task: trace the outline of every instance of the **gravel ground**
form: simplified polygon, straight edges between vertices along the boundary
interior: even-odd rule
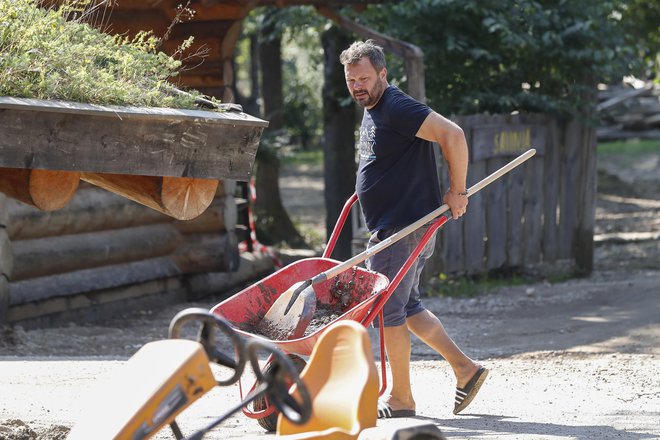
[[[419,415],[415,418],[379,421],[379,428],[392,429],[423,423],[436,424],[448,439],[660,439],[660,256],[659,240],[613,240],[611,233],[628,232],[657,233],[660,197],[645,193],[641,194],[607,190],[619,187],[622,177],[605,173],[597,210],[597,233],[602,239],[596,248],[596,269],[590,277],[555,283],[543,282],[493,289],[475,298],[427,298],[426,305],[438,315],[463,350],[490,368],[491,373],[479,395],[463,416],[451,414],[454,384],[448,366],[416,339],[413,344],[412,381]],[[145,343],[166,337],[168,322],[178,311],[189,306],[209,307],[219,301],[215,297],[203,302],[127,313],[106,322],[26,331],[18,327],[0,337],[0,440],[62,439],[84,409],[103,406],[86,402],[92,387],[106,376],[121,370],[124,361]],[[239,392],[236,385],[212,390],[177,419],[185,434],[201,427],[239,401]],[[227,420],[204,438],[215,439],[268,437],[255,421],[238,413]],[[313,172],[297,180],[284,175],[284,200],[297,200],[292,194],[314,181]],[[377,359],[379,344],[374,332],[370,330]],[[166,429],[156,437],[164,439],[174,438]],[[657,177],[650,171],[644,174],[645,181]],[[121,403],[103,402],[104,409]],[[321,218],[317,212],[307,216]]]

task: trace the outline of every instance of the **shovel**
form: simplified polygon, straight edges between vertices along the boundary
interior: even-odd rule
[[[346,261],[305,281],[295,283],[276,300],[263,318],[265,323],[276,328],[284,335],[289,335],[288,339],[302,336],[314,313],[316,306],[316,299],[313,286],[326,281],[355,266],[398,241],[449,210],[448,204],[443,205],[379,243]],[[530,149],[468,189],[467,196],[469,197],[532,157],[536,153],[536,149]],[[292,309],[297,312],[287,316]]]

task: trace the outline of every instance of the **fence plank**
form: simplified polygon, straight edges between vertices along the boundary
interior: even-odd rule
[[[593,268],[594,242],[595,216],[596,195],[597,191],[596,184],[596,131],[593,127],[584,126],[582,131],[581,154],[581,169],[580,174],[583,180],[580,187],[580,194],[578,223],[576,229],[576,242],[574,250],[576,269],[578,273],[585,274],[592,272]]]
[[[522,168],[516,168],[510,172],[506,179],[506,186],[508,202],[508,206],[507,215],[508,219],[507,242],[507,266],[513,267],[517,267],[522,264],[523,234],[523,192],[524,174]]]
[[[559,161],[561,144],[560,139],[561,137],[559,128],[555,122],[550,123],[549,147],[544,161],[544,186],[543,227],[543,258],[545,262],[554,262],[557,258],[557,207],[559,199]]]
[[[487,231],[487,270],[500,268],[506,263],[507,221],[506,205],[507,199],[505,179],[500,179],[494,182],[486,189],[487,211],[486,215]],[[504,166],[507,160],[500,158],[494,158],[487,161],[487,173],[491,173]]]
[[[474,274],[483,273],[485,269],[485,259],[486,245],[485,241],[486,233],[486,202],[483,193],[480,192],[470,197],[467,214],[464,221],[464,239],[465,261],[465,269],[468,274]],[[468,170],[468,187],[473,185],[486,177],[486,164],[485,160],[479,160],[475,159],[473,144],[473,139],[474,130],[465,127],[468,138],[468,144],[470,147],[470,164]],[[477,126],[487,117],[483,115],[479,115],[472,119],[470,124],[472,127]]]
[[[580,176],[580,157],[579,152],[581,144],[580,139],[581,127],[576,121],[572,121],[567,124],[563,138],[563,149],[561,159],[562,162],[561,167],[562,171],[560,183],[560,208],[558,238],[558,254],[559,258],[566,259],[573,257],[575,234],[577,223],[578,193],[580,188],[584,183],[584,176]]]

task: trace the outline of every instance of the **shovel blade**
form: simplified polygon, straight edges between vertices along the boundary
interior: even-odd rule
[[[289,304],[294,295],[295,291],[303,282],[295,284],[281,295],[277,299],[269,309],[263,319],[259,326],[261,330],[262,334],[276,340],[281,340],[296,339],[302,337],[310,322],[316,310],[316,295],[311,285],[303,289],[291,305],[288,311]]]

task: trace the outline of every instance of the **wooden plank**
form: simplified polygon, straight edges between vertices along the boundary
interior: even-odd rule
[[[82,269],[136,261],[170,254],[175,248],[183,243],[183,236],[170,224],[156,224],[116,230],[103,231],[27,240],[13,241],[12,246],[14,258],[14,266],[10,281],[16,281]]]
[[[524,200],[523,196],[524,174],[524,169],[518,167],[510,172],[506,177],[506,186],[508,206],[507,215],[507,266],[512,267],[521,267],[523,260],[523,226]]]
[[[545,262],[552,262],[556,261],[558,253],[558,237],[557,214],[560,182],[559,175],[560,169],[559,162],[562,146],[561,139],[562,135],[557,123],[553,121],[550,125],[550,130],[548,139],[551,143],[548,147],[544,162],[544,169],[543,173],[544,177],[543,186],[544,193],[543,197],[544,201],[543,212],[543,258]]]
[[[561,160],[560,193],[558,232],[558,258],[563,259],[573,258],[575,242],[575,235],[578,217],[579,189],[584,183],[584,176],[580,175],[579,152],[582,147],[581,142],[581,126],[574,120],[567,123],[563,136],[563,146]]]
[[[168,278],[177,276],[181,273],[168,256],[152,259],[95,268],[86,269],[10,283],[9,287],[10,293],[10,305],[13,306],[60,297],[66,297],[98,291],[106,289],[110,289],[142,283],[153,280]]]
[[[486,266],[487,270],[498,269],[503,267],[507,260],[507,208],[506,182],[507,176],[502,177],[483,190],[486,195],[487,255],[487,261]],[[487,161],[487,175],[506,165],[507,161],[501,158],[492,158]]]
[[[0,166],[13,168],[43,169],[88,172],[219,179],[227,178],[246,181],[250,178],[259,141],[267,122],[240,112],[229,111],[217,112],[194,110],[100,106],[67,102],[0,97],[0,131],[4,134],[0,139]]]
[[[480,192],[470,197],[464,227],[465,270],[469,275],[483,273],[485,269],[486,245],[486,201],[483,193]],[[470,163],[468,169],[468,187],[482,180],[486,175],[486,160],[474,160],[473,141],[472,143],[474,127],[478,125],[487,116],[481,115],[477,118],[469,118],[470,125],[463,127],[468,137],[468,144],[470,147]]]
[[[463,257],[463,224],[462,220],[454,221],[450,219],[440,230],[442,238],[441,245],[443,268],[443,272],[448,273],[455,273],[462,270],[464,266]],[[441,184],[441,190],[443,194],[449,189],[449,182],[448,169],[446,162],[442,168],[442,173],[439,177]]]
[[[580,174],[583,180],[580,190],[579,210],[574,252],[575,252],[576,271],[580,274],[587,275],[593,272],[595,216],[597,191],[596,186],[597,172],[596,167],[597,159],[596,150],[597,144],[595,131],[594,127],[582,126],[582,139],[580,151],[580,161],[581,169]]]
[[[534,156],[522,167],[523,177],[523,218],[521,243],[522,247],[522,256],[521,267],[535,264],[541,261],[543,213],[543,164],[545,157]],[[549,117],[541,115],[520,115],[521,122],[534,123],[547,127],[549,122]],[[551,145],[549,139],[544,140],[546,148]],[[549,135],[550,130],[546,129],[544,134]]]
[[[544,158],[533,158],[525,165],[524,174],[524,188],[523,192],[524,208],[523,243],[523,265],[535,264],[540,262],[542,258],[543,221],[544,193]]]

